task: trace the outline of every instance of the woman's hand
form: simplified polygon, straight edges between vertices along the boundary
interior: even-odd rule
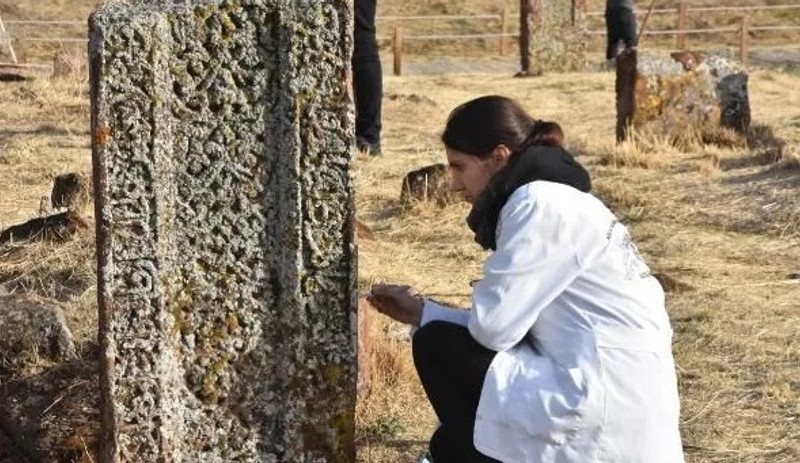
[[[372,286],[370,294],[367,298],[368,302],[381,313],[386,315],[397,321],[415,326],[419,326],[421,319],[424,302],[421,297],[412,295],[409,286],[401,285],[377,284]]]

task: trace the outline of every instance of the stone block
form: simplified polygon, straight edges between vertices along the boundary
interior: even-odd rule
[[[416,202],[433,202],[442,207],[455,201],[451,188],[447,165],[439,163],[411,171],[404,177],[401,190],[401,203],[406,206]]]
[[[722,56],[688,52],[678,52],[671,55],[642,54],[635,50],[624,50],[617,58],[616,80],[617,118],[616,134],[618,140],[626,139],[629,129],[654,132],[672,139],[680,139],[689,133],[701,141],[719,129],[745,133],[750,125],[750,112],[747,72],[733,60]]]
[[[588,40],[588,29],[585,22],[586,0],[523,0],[523,11],[530,11],[529,15],[521,16],[521,33],[525,36],[521,42],[522,48],[528,50],[527,56],[523,56],[523,71],[527,71],[529,75],[536,75],[542,72],[563,72],[584,70],[586,63],[586,56]],[[527,67],[525,59],[530,60]]]
[[[32,296],[0,295],[0,385],[4,378],[17,370],[23,370],[41,361],[59,361],[70,360],[77,355],[72,335],[57,301]]]
[[[179,1],[108,2],[90,17],[90,59],[94,180],[97,214],[101,365],[102,462],[353,462],[356,385],[356,295],[352,166],[354,128],[349,65],[352,46],[352,2],[348,0],[189,0]]]
[[[65,208],[72,211],[80,211],[90,202],[91,194],[91,185],[86,177],[78,173],[69,173],[56,176],[54,179],[50,197],[52,209],[56,209]]]

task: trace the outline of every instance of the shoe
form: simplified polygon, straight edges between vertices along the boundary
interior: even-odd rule
[[[370,143],[365,140],[361,138],[357,138],[356,145],[359,153],[369,154],[367,155],[376,157],[381,155],[381,148],[379,143]]]

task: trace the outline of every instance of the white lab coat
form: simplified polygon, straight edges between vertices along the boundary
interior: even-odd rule
[[[497,232],[497,250],[485,261],[483,278],[474,286],[472,311],[447,308],[426,300],[421,325],[439,319],[466,325],[479,344],[499,352],[489,367],[483,386],[473,435],[477,450],[504,463],[680,463],[684,462],[679,431],[679,404],[675,368],[671,350],[671,328],[664,305],[664,293],[635,247],[627,230],[596,197],[558,183],[535,181],[517,189],[502,209]]]

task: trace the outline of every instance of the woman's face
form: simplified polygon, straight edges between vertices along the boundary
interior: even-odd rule
[[[491,177],[505,165],[510,152],[505,146],[501,145],[494,149],[489,157],[484,159],[449,148],[446,151],[451,178],[451,185],[453,190],[462,195],[465,201],[473,204],[480,194],[487,186]]]

